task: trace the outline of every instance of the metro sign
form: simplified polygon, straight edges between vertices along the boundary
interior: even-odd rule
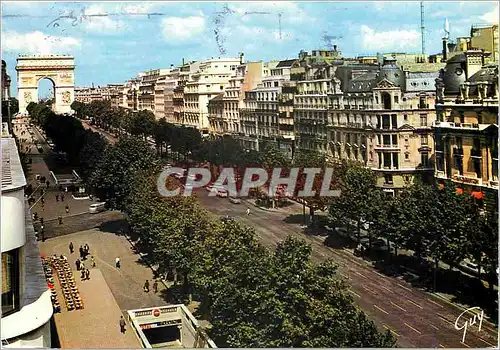
[[[158,317],[159,317],[161,313],[159,309],[155,309],[153,312],[153,316]]]

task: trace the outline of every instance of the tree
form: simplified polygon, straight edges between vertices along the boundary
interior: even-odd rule
[[[119,139],[117,143],[113,145],[108,145],[102,157],[99,162],[96,170],[90,179],[90,183],[98,192],[102,197],[107,199],[112,207],[120,209],[124,209],[125,197],[130,193],[134,178],[139,171],[143,170],[152,173],[159,171],[160,167],[160,161],[151,150],[147,143],[136,138],[132,137],[124,137]]]
[[[106,148],[107,142],[100,133],[94,132],[90,130],[86,130],[86,133],[84,139],[84,143],[79,155],[80,172],[83,179],[86,183],[90,178],[91,176],[96,170],[101,158],[103,155]]]

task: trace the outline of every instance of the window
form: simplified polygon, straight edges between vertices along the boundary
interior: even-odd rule
[[[392,135],[392,145],[393,147],[397,147],[398,144],[397,139],[397,135]]]
[[[429,161],[428,154],[427,152],[423,152],[422,154],[421,152],[421,165],[424,167],[428,167],[429,165]]]
[[[383,145],[386,146],[390,146],[391,144],[391,135],[383,135]]]
[[[407,122],[408,121],[408,117],[405,113],[404,115],[404,121]]]
[[[428,145],[428,136],[426,135],[421,135],[421,144],[422,146],[427,145]]]
[[[384,153],[383,156],[383,167],[389,169],[391,168],[391,154],[389,153]]]
[[[393,175],[391,174],[385,174],[384,176],[385,184],[392,185],[393,183]]]
[[[388,115],[384,115],[383,117],[382,115],[382,129],[389,129],[390,127],[390,119]]]
[[[399,96],[394,96],[394,103],[399,103]]]
[[[393,153],[392,156],[392,164],[393,168],[398,169],[399,169],[399,154],[397,153]]]
[[[420,126],[427,126],[427,115],[425,114],[421,114],[420,117]]]
[[[19,309],[20,305],[19,276],[20,278],[19,263],[19,249],[15,249],[1,254],[2,258],[2,318],[8,314],[15,312]]]
[[[409,161],[409,153],[405,153],[405,160]]]
[[[278,87],[279,85],[279,83],[278,82],[274,82],[274,87]]]

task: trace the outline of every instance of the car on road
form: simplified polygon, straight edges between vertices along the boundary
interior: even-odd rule
[[[106,210],[106,202],[101,202],[99,203],[94,203],[89,206],[89,213],[98,213]]]
[[[241,203],[241,199],[236,197],[229,197],[229,201],[234,204],[239,204]]]
[[[476,264],[472,262],[465,260],[459,264],[458,268],[463,271],[474,276],[478,276],[478,272],[479,266]],[[483,268],[481,268],[481,274],[485,273],[484,272]]]
[[[217,189],[217,196],[223,198],[227,198],[228,196],[228,192],[224,189],[219,189],[221,188]]]
[[[234,218],[228,215],[220,217],[220,221],[222,221],[224,223],[232,221],[234,221]]]

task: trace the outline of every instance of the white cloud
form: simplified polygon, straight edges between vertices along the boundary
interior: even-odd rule
[[[391,50],[404,50],[418,47],[420,40],[420,32],[413,30],[399,30],[380,32],[376,32],[371,28],[365,25],[361,25],[362,44],[364,49],[372,51]]]
[[[191,16],[189,17],[168,17],[163,19],[161,23],[162,23],[163,31],[162,29],[164,40],[171,42],[175,42],[185,40],[189,40],[194,38],[205,30],[205,21],[204,17],[198,16]]]
[[[157,3],[141,3],[138,5],[130,5],[123,7],[123,11],[128,14],[145,14],[150,12],[159,4]]]
[[[90,17],[85,17],[85,27],[88,31],[99,32],[104,34],[111,33],[119,31],[125,27],[124,23],[118,20],[114,20],[108,16],[92,16],[95,15],[107,15],[108,13],[105,8],[101,5],[92,5],[85,9],[84,15]]]
[[[65,53],[69,53],[73,50],[81,46],[80,40],[72,37],[63,37],[46,35],[39,31],[23,34],[12,31],[3,32],[1,42],[3,50],[12,52],[36,54]]]
[[[492,24],[498,24],[499,22],[499,7],[498,5],[490,12],[486,13],[480,17],[482,21]]]

